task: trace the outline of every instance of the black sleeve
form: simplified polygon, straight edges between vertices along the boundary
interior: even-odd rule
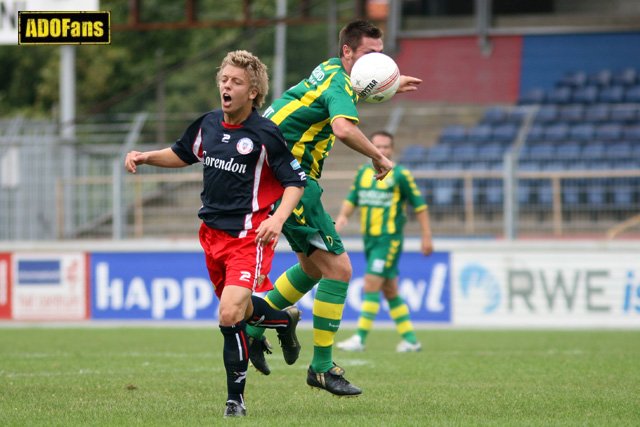
[[[202,122],[206,116],[206,114],[197,119],[188,127],[184,133],[171,147],[176,155],[187,164],[193,164],[202,161],[202,144],[200,136]]]
[[[267,128],[263,134],[263,140],[262,142],[266,149],[268,162],[273,174],[283,187],[293,186],[300,187],[306,186],[306,175],[298,162],[293,156],[289,150],[282,134],[277,126],[274,125]]]

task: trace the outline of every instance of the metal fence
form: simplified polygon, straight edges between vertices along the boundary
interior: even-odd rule
[[[136,175],[126,174],[123,165],[124,154],[133,147],[142,150],[166,147],[170,142],[160,140],[164,134],[177,137],[197,114],[174,115],[171,121],[159,123],[153,115],[139,114],[99,118],[77,125],[77,140],[66,141],[58,137],[58,127],[55,123],[14,118],[0,121],[0,240],[116,239],[157,237],[194,238],[198,227],[197,211],[200,206],[201,170],[197,164],[180,170],[141,167]],[[470,237],[495,236],[534,237],[614,237],[619,235],[638,236],[638,188],[634,184],[640,181],[640,170],[584,170],[528,171],[505,168],[504,164],[499,170],[413,170],[414,175],[429,205],[433,232],[436,237],[451,236]],[[398,149],[418,138],[427,146],[431,143],[442,123],[466,121],[472,124],[477,118],[479,109],[435,106],[428,108],[404,108],[400,113],[382,109],[365,111],[361,120],[367,133],[382,123],[396,130]],[[330,214],[335,215],[350,186],[355,170],[364,160],[337,142],[321,180],[324,189],[323,202]],[[413,235],[420,229],[411,215],[406,231]],[[358,221],[352,221],[344,234],[358,235]],[[589,198],[591,193],[602,195],[601,203],[596,204]]]

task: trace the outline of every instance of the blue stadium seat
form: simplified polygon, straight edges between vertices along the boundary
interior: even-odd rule
[[[526,106],[514,106],[509,113],[508,120],[516,125],[520,125],[528,115],[532,107]]]
[[[487,161],[472,160],[474,161],[469,161],[464,164],[464,169],[468,170],[479,171],[484,171],[488,170],[489,165]]]
[[[572,90],[568,87],[557,87],[547,92],[546,101],[547,103],[562,104],[567,104],[571,102],[572,98]]]
[[[545,130],[544,136],[547,141],[555,141],[557,142],[567,140],[569,136],[569,126],[564,123],[558,123],[547,126]]]
[[[600,86],[605,87],[610,85],[612,81],[613,72],[608,69],[604,69],[591,74],[588,77],[588,84],[591,84]]]
[[[499,124],[508,121],[509,115],[505,108],[499,107],[488,107],[485,111],[481,120],[482,123],[487,124]]]
[[[584,116],[585,107],[581,104],[570,104],[560,109],[559,114],[559,120],[572,123],[576,122],[580,122],[583,120]]]
[[[562,181],[562,202],[565,207],[574,207],[582,205],[584,202],[584,190],[585,184],[584,180],[578,179],[566,179]]]
[[[618,123],[627,124],[632,124],[638,120],[638,109],[635,105],[623,104],[616,104],[611,107],[610,114],[610,121]]]
[[[428,147],[421,145],[408,145],[403,151],[401,158],[401,162],[415,163],[423,160],[427,158],[428,151],[429,151]]]
[[[625,93],[625,88],[622,86],[611,86],[603,88],[601,91],[598,98],[598,102],[605,103],[620,103],[624,101]]]
[[[548,142],[541,142],[529,145],[525,145],[525,153],[520,153],[525,157],[529,159],[538,160],[549,160],[555,158],[555,144]]]
[[[637,195],[638,187],[638,182],[634,182],[634,179],[630,178],[615,178],[611,180],[611,200],[614,208],[618,208],[629,209],[629,208],[636,209],[638,205]]]
[[[487,179],[484,183],[483,189],[484,191],[484,203],[488,205],[502,205],[503,201],[503,183],[501,179]]]
[[[605,156],[609,159],[627,159],[631,158],[632,154],[632,144],[627,141],[618,141],[607,145]]]
[[[556,158],[563,160],[576,160],[580,158],[581,154],[581,143],[574,141],[570,141],[556,145],[555,154]]]
[[[640,142],[640,124],[636,124],[638,125],[633,125],[625,127],[623,130],[623,139],[635,142]]]
[[[614,73],[612,79],[612,84],[618,85],[629,86],[633,86],[639,82],[638,77],[638,73],[635,69],[631,68],[627,68]]]
[[[559,86],[580,87],[586,85],[588,80],[586,72],[582,71],[573,71],[567,73],[563,76],[559,82]]]
[[[638,85],[627,88],[624,99],[626,102],[635,103],[640,103],[640,85]]]
[[[486,144],[479,147],[477,154],[478,159],[490,161],[495,161],[500,160],[503,158],[506,147],[504,144],[497,142],[491,142]]]
[[[442,206],[449,206],[460,202],[460,181],[453,179],[442,179],[434,181],[432,191],[433,198],[432,203],[433,205]]]
[[[477,125],[472,127],[468,129],[467,136],[468,140],[472,142],[481,143],[486,143],[491,139],[492,135],[492,129],[490,125],[483,124]]]
[[[590,86],[586,86],[574,89],[572,94],[571,101],[575,103],[592,104],[598,101],[599,87],[592,85],[588,85]]]
[[[452,161],[461,162],[475,160],[478,149],[478,145],[474,143],[461,143],[452,145],[451,153],[450,154],[450,158]]]
[[[604,122],[608,120],[610,111],[609,104],[594,104],[589,106],[585,109],[584,120],[586,121],[596,123]]]
[[[530,128],[525,139],[527,143],[531,143],[538,142],[544,140],[545,128],[543,125],[537,124],[533,124]]]
[[[580,141],[589,141],[593,139],[595,134],[595,126],[590,123],[581,123],[583,124],[578,124],[571,126],[568,137],[573,140]]]
[[[557,160],[550,160],[543,163],[542,164],[542,170],[547,171],[561,171],[566,169],[566,162],[561,161]]]
[[[439,142],[461,142],[466,140],[467,132],[466,127],[462,125],[449,125],[444,128],[441,133],[439,137]]]
[[[519,98],[518,103],[522,105],[543,104],[546,100],[546,93],[544,89],[538,88],[533,88],[522,94]]]
[[[451,145],[449,144],[438,143],[429,149],[427,153],[427,159],[431,161],[439,161],[448,160],[450,157],[451,149]]]
[[[537,205],[549,206],[553,204],[553,191],[552,184],[550,180],[542,180],[537,183],[534,190],[535,191],[534,195]]]
[[[518,126],[512,123],[506,123],[493,128],[492,135],[492,140],[499,142],[511,143],[515,141],[519,131]]]
[[[519,179],[517,184],[516,191],[516,198],[519,205],[529,205],[533,204],[535,199],[534,195],[535,189],[535,184],[534,180],[526,179]]]
[[[586,143],[583,148],[582,153],[582,158],[586,160],[593,160],[602,159],[605,153],[606,147],[605,143],[601,141],[592,141]]]
[[[585,191],[586,203],[590,208],[595,209],[601,209],[606,208],[607,200],[607,187],[606,183],[601,180],[590,180],[586,185]]]
[[[596,126],[594,138],[605,141],[612,141],[619,140],[622,136],[623,127],[617,123],[607,123],[600,125]]]
[[[540,106],[534,117],[534,122],[539,123],[545,123],[554,122],[558,120],[559,114],[559,108],[557,105],[549,104],[544,105]]]

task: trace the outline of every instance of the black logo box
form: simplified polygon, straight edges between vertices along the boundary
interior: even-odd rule
[[[18,44],[111,44],[110,19],[110,11],[87,12],[81,11],[70,11],[58,12],[48,11],[44,12],[38,11],[18,11]],[[79,36],[73,33],[79,31]]]

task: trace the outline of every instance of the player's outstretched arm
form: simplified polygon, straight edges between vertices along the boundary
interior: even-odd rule
[[[352,149],[370,158],[377,173],[375,176],[378,180],[382,180],[393,167],[393,162],[383,155],[371,142],[353,122],[342,117],[337,117],[331,124],[335,136]]]
[[[422,80],[418,78],[409,76],[401,75],[400,78],[400,83],[398,89],[395,93],[401,93],[414,91],[418,90],[418,86],[422,83]]]
[[[428,214],[428,208],[416,213],[416,218],[420,224],[421,232],[421,252],[425,255],[430,255],[434,250],[431,231],[429,215]]]
[[[172,168],[184,167],[189,165],[179,158],[171,148],[166,148],[164,149],[145,152],[131,151],[125,156],[125,169],[131,173],[136,173],[137,167],[139,165],[144,164],[161,167]]]

